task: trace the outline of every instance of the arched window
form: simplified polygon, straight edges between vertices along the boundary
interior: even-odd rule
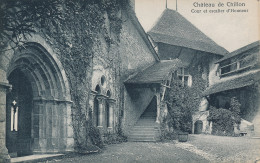
[[[95,89],[95,90],[99,95],[101,92],[101,90],[99,85],[97,85]]]
[[[110,98],[111,97],[111,93],[109,89],[106,94],[106,96]]]
[[[105,79],[106,81],[104,74],[101,78],[101,84],[103,87],[105,83]]]

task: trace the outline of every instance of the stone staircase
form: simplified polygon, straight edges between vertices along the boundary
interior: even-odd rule
[[[137,142],[154,142],[159,141],[159,130],[157,126],[158,126],[156,122],[156,112],[147,111],[143,113],[140,118],[132,129],[128,137],[128,141]]]

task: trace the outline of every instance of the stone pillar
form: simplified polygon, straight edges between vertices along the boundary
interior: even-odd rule
[[[94,99],[97,94],[97,92],[95,91],[91,91],[89,98],[89,106],[91,110],[92,115],[91,116],[93,119],[94,115]],[[90,116],[88,112],[87,117],[87,119],[89,119],[89,115]]]
[[[105,96],[101,95],[97,95],[98,105],[98,125],[97,127],[103,128],[104,118],[104,102]]]
[[[64,126],[66,126],[66,131],[65,135],[66,139],[66,151],[73,151],[74,149],[74,133],[72,125],[72,113],[71,109],[72,101],[66,101],[65,106],[65,108],[63,109],[65,112],[64,119],[65,117],[64,124],[65,122]]]
[[[10,86],[9,84],[0,82],[0,162],[10,162],[10,156],[8,155],[8,151],[6,147],[6,94],[9,88],[11,88],[11,84]]]
[[[109,99],[107,100],[109,104],[109,127],[111,131],[114,131],[114,125],[115,127],[114,122],[114,114],[115,100],[113,99]]]
[[[33,151],[34,153],[38,153],[45,152],[46,150],[46,139],[44,139],[46,134],[46,128],[42,126],[46,126],[45,124],[46,122],[44,121],[45,117],[44,113],[45,111],[43,108],[43,102],[39,99],[34,99],[32,113],[32,127],[31,131],[32,135],[31,134],[33,141]]]

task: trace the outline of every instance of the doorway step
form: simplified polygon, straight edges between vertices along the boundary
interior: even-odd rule
[[[49,161],[47,160],[52,159],[57,158],[55,159],[61,158],[65,155],[63,154],[36,154],[34,155],[25,156],[21,157],[11,158],[11,163],[27,162],[36,162]]]

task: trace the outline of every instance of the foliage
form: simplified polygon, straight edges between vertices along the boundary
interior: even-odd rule
[[[178,80],[174,80],[171,85],[171,88],[167,91],[166,95],[166,99],[169,113],[171,117],[170,121],[169,119],[170,127],[171,125],[174,129],[184,131],[191,132],[192,126],[192,115],[197,109],[199,105],[200,99],[197,94],[198,94],[198,89],[195,83],[193,87],[183,86],[181,82]]]
[[[87,135],[86,133],[87,137],[88,137],[89,137],[93,145],[100,147],[98,148],[103,148],[104,144],[103,146],[103,142],[101,138],[101,134],[98,128],[93,125],[92,120],[92,116],[91,118],[92,112],[90,109],[89,113],[90,117],[90,120],[86,122],[90,124],[85,125],[88,126],[89,126],[87,131]],[[87,139],[88,139],[88,138],[85,138]],[[84,146],[83,148],[85,148]]]
[[[239,124],[241,123],[240,112],[240,108],[241,104],[239,102],[236,97],[232,97],[230,103],[230,108],[226,109],[220,108],[216,108],[211,106],[209,112],[208,121],[212,121],[213,125],[212,126],[212,134],[221,135],[230,135],[228,136],[234,135],[234,124]]]
[[[167,117],[165,117],[161,123],[160,130],[161,131],[160,140],[164,141],[165,140],[176,140],[177,138],[178,131],[174,130],[173,127],[168,128],[168,126],[170,126],[172,119],[171,117],[170,119],[170,115],[167,115]]]
[[[44,24],[47,20],[52,21],[60,19],[61,13],[60,11],[62,2],[61,0],[47,0],[43,1],[33,0],[0,0],[0,37],[1,47],[3,47],[6,41],[11,41],[14,47],[22,45],[23,41],[22,42],[22,37],[26,37],[27,34],[31,34],[35,32],[35,24]]]
[[[230,109],[229,109],[232,113],[233,119],[234,117],[234,122],[238,124],[239,124],[241,123],[240,110],[241,105],[237,98],[236,97],[232,97],[231,100],[230,105]]]
[[[92,69],[92,59],[96,49],[96,46],[100,44],[100,39],[104,38],[107,42],[109,50],[109,45],[119,40],[122,21],[119,13],[128,0],[119,1],[121,0],[46,0],[42,1],[36,0],[2,0],[0,3],[0,43],[1,49],[5,48],[7,42],[15,48],[22,46],[27,36],[36,32],[45,38],[48,43],[50,44],[62,63],[69,81],[71,90],[70,91],[73,103],[72,108],[72,114],[74,134],[75,143],[77,148],[84,148],[91,140],[93,144],[101,145],[99,133],[93,126],[90,119],[86,118],[89,110],[88,103],[91,81]],[[113,41],[113,35],[118,39]],[[108,21],[109,27],[106,25]],[[107,15],[107,20],[105,15]]]
[[[104,143],[107,144],[118,144],[124,142],[128,141],[127,140],[125,136],[120,135],[117,133],[114,134],[109,132],[107,133],[105,133],[104,136]]]
[[[212,129],[212,134],[221,135],[232,135],[233,133],[234,127],[234,121],[232,117],[232,112],[229,110],[221,108],[217,109],[213,107],[211,107],[209,111],[209,115],[207,119],[213,122]]]

